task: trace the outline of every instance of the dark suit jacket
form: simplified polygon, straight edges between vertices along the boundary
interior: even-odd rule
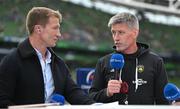
[[[1,61],[0,66],[0,107],[4,107],[9,105],[22,104],[44,103],[44,85],[42,72],[40,63],[35,51],[31,45],[28,38],[26,40],[19,44],[17,48],[14,50]],[[52,55],[51,67],[52,71],[53,79],[54,79],[55,91],[53,92],[63,95],[67,101],[71,104],[91,104],[95,102],[90,99],[89,99],[85,93],[78,87],[77,86],[71,78],[67,67],[64,62],[60,58],[56,56],[54,52],[49,48],[50,51]]]

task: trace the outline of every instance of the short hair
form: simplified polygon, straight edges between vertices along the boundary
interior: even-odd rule
[[[115,24],[122,23],[123,23],[127,24],[129,28],[134,28],[139,29],[139,23],[138,18],[134,15],[130,13],[124,12],[123,13],[119,13],[110,18],[109,22],[108,23],[108,27],[110,27]]]
[[[28,13],[26,19],[26,28],[28,32],[28,34],[32,34],[34,30],[34,26],[37,25],[41,25],[45,27],[45,26],[48,22],[50,16],[51,17],[53,16],[58,18],[61,23],[62,21],[62,16],[60,12],[58,11],[56,11],[52,9],[44,7],[33,7]]]

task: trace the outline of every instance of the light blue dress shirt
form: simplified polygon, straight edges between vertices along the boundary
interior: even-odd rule
[[[51,66],[50,68],[51,58],[51,54],[49,50],[47,48],[46,54],[46,58],[44,61],[42,55],[37,49],[35,49],[41,65],[43,75],[44,83],[44,88],[45,96],[44,94],[45,98],[45,102],[49,102],[50,97],[53,93],[54,89],[54,83],[52,75]]]

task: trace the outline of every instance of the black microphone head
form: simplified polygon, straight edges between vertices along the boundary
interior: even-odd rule
[[[59,103],[60,105],[64,105],[65,104],[65,100],[64,96],[63,96],[59,94],[53,94],[50,98],[50,103]]]
[[[122,69],[124,65],[124,58],[122,54],[116,53],[114,55],[113,53],[110,60],[110,64],[111,68],[116,69]]]
[[[175,85],[171,83],[168,83],[164,88],[164,94],[165,98],[169,101],[172,101],[180,99],[180,89]]]

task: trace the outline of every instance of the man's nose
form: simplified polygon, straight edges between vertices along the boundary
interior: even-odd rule
[[[62,39],[62,36],[60,31],[59,30],[57,34],[58,38],[58,39]]]
[[[119,34],[117,33],[115,34],[114,35],[114,40],[119,40]]]

